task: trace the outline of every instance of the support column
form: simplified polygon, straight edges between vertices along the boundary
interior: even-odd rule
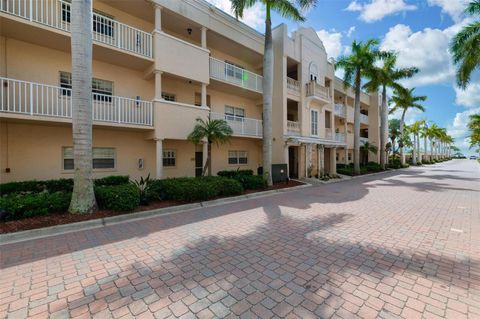
[[[321,172],[321,159],[320,148],[321,146],[317,144],[317,177],[320,178],[321,178],[322,173]]]
[[[158,5],[156,5],[155,8],[155,30],[159,32],[162,30],[161,23],[161,13],[162,7]]]
[[[208,106],[207,103],[207,84],[203,83],[201,85],[201,106],[205,108],[209,107]]]
[[[207,48],[207,28],[203,26],[201,28],[201,44],[202,48]]]
[[[311,174],[312,160],[312,144],[306,144],[306,177],[309,178]]]
[[[320,173],[322,176],[325,175],[324,158],[324,145],[320,145],[319,155],[320,161],[320,166],[319,164],[320,169]]]
[[[158,179],[162,179],[163,175],[163,140],[161,139],[156,139],[156,178]]]
[[[155,100],[162,100],[162,72],[157,70],[153,73],[155,73]]]
[[[336,174],[336,152],[337,148],[335,147],[330,149],[330,170],[329,174],[334,175]]]
[[[287,167],[287,171],[286,173],[288,178],[290,178],[289,171],[289,147],[290,146],[286,145],[284,147],[284,162],[286,163]]]

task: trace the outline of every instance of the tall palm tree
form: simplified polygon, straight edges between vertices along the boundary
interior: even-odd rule
[[[266,7],[265,30],[264,55],[263,60],[263,79],[262,83],[263,91],[263,155],[262,159],[263,173],[267,181],[268,185],[272,185],[271,166],[272,168],[272,107],[273,85],[273,45],[271,21],[271,12],[275,11],[284,17],[292,20],[296,22],[301,22],[305,20],[300,10],[305,10],[316,4],[316,0],[295,0],[296,6],[289,0],[230,0],[232,5],[232,9],[236,17],[243,17],[244,10],[253,6],[257,3],[262,3]]]
[[[426,109],[418,102],[427,100],[427,96],[416,96],[413,94],[415,89],[408,89],[401,87],[394,90],[394,94],[390,100],[394,103],[394,107],[390,111],[391,114],[399,110],[401,110],[402,113],[400,121],[400,133],[401,137],[400,142],[400,147],[401,161],[402,165],[405,164],[405,159],[403,155],[403,142],[404,136],[405,116],[408,110],[413,109],[417,109],[423,112]]]
[[[71,43],[72,65],[72,122],[73,142],[74,164],[74,183],[71,201],[69,211],[73,213],[91,213],[97,209],[96,199],[94,193],[92,167],[92,71],[92,4],[91,0],[73,0],[71,5],[73,14],[71,20]]]
[[[366,155],[366,161],[363,162],[367,163],[368,161],[368,154],[371,153],[375,155],[378,153],[378,147],[372,143],[366,142],[361,146],[361,149],[365,151]]]
[[[424,144],[424,155],[422,160],[425,161],[430,161],[428,160],[427,159],[427,151],[428,129],[428,125],[427,121],[424,121],[423,125],[421,128],[420,137],[423,138]]]
[[[208,144],[208,153],[207,160],[205,164],[202,172],[202,176],[204,176],[208,169],[208,176],[211,176],[212,172],[212,163],[211,156],[212,144],[220,145],[225,143],[229,140],[233,133],[232,129],[225,120],[218,119],[212,120],[208,119],[204,121],[201,117],[196,119],[196,124],[192,132],[189,134],[188,139],[195,144],[199,144],[205,140]]]
[[[419,146],[419,136],[423,125],[423,121],[417,121],[408,127],[409,134],[410,132],[413,136],[413,146],[412,161],[413,165],[417,165],[419,162],[419,153],[420,155]]]
[[[454,62],[457,67],[457,72],[456,77],[458,86],[464,89],[468,86],[473,72],[480,67],[480,57],[479,53],[480,49],[480,20],[473,22],[462,28],[462,29],[453,39],[450,45],[450,50],[452,53]],[[474,16],[476,15],[480,17],[480,0],[474,0],[470,2],[465,11],[466,15]]]
[[[354,174],[360,174],[360,97],[362,85],[362,77],[369,73],[377,60],[383,57],[386,57],[387,53],[379,50],[378,47],[379,41],[375,39],[370,39],[364,43],[355,41],[352,43],[351,54],[347,56],[341,56],[335,65],[336,70],[339,68],[344,70],[344,79],[343,79],[345,87],[353,86],[355,94],[354,121]]]
[[[385,147],[388,137],[388,115],[387,92],[387,88],[391,88],[395,89],[400,87],[399,80],[411,77],[420,71],[416,67],[406,68],[397,68],[396,64],[397,60],[397,53],[390,53],[383,60],[383,64],[380,66],[375,66],[367,72],[366,76],[370,80],[364,86],[369,92],[375,92],[381,89],[382,95],[380,126],[380,164],[383,170],[385,169],[386,157],[386,152]]]
[[[391,141],[392,148],[392,152],[394,155],[396,151],[395,149],[396,141],[399,139],[400,135],[400,120],[396,119],[393,119],[389,120],[389,137]]]
[[[434,123],[427,128],[427,135],[430,141],[430,160],[433,161],[436,157],[435,148],[436,144],[436,140],[439,136],[441,128],[439,127]]]
[[[472,114],[474,115],[470,115],[469,120],[468,127],[471,133],[470,134],[470,147],[480,146],[480,114]]]

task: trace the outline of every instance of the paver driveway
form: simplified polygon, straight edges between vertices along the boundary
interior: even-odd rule
[[[184,213],[26,242],[1,246],[0,281],[0,316],[52,318],[82,317],[115,318],[139,317],[174,318],[252,317],[345,318],[421,318],[480,318],[480,164],[465,160],[358,179],[352,181],[309,188],[294,192]]]

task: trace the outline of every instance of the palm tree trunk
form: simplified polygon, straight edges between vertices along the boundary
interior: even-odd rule
[[[404,165],[405,165],[404,148],[404,127],[405,123],[404,122],[406,111],[406,109],[405,109],[402,114],[400,122],[400,133],[401,139],[400,150],[400,154],[401,164]]]
[[[72,3],[72,12],[71,31],[72,73],[72,122],[73,142],[74,164],[74,183],[71,201],[69,211],[73,213],[91,213],[97,209],[96,199],[94,194],[92,164],[92,4],[91,0],[74,0]]]
[[[427,137],[425,134],[424,139],[424,161],[427,161]]]
[[[419,133],[416,133],[416,137],[417,145],[416,143],[417,151],[418,161],[417,159],[418,164],[421,164],[422,160],[422,157],[420,149],[420,138]]]
[[[386,151],[386,143],[388,136],[388,114],[387,97],[386,86],[383,86],[382,97],[381,115],[380,132],[380,165],[382,169],[385,169],[386,165],[386,160],[387,156]]]
[[[211,176],[212,174],[212,159],[211,161],[212,155],[211,157],[212,143],[210,142],[208,142],[207,153],[207,160],[205,164],[203,169],[202,176],[205,176],[208,170],[208,176]]]
[[[417,135],[413,134],[413,138],[412,153],[412,163],[413,165],[417,165],[417,160],[416,143],[416,136]]]
[[[263,173],[269,186],[273,185],[271,172],[272,162],[272,107],[273,85],[273,44],[271,27],[270,2],[267,1],[266,6],[265,35],[263,70],[263,78],[262,82],[263,90],[263,160],[262,158]]]
[[[355,93],[354,116],[354,174],[359,176],[360,172],[360,106],[361,72],[358,68],[356,72],[355,85]]]

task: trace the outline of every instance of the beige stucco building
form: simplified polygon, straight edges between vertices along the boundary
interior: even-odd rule
[[[229,143],[213,148],[212,160],[214,173],[226,169],[256,169],[261,166],[262,132],[262,89],[263,35],[245,25],[203,0],[144,0],[132,1],[98,0],[93,2],[93,100],[94,118],[93,137],[94,177],[125,173],[135,178],[149,174],[159,178],[198,175],[206,159],[206,144],[194,145],[186,140],[198,117],[224,119],[233,127],[234,136]],[[68,178],[73,175],[71,108],[70,4],[66,0],[7,0],[0,3],[0,182],[33,179]],[[289,36],[285,24],[274,28],[274,35],[273,163],[288,163],[291,177],[302,177],[320,172],[335,173],[336,162],[351,162],[353,143],[353,92],[344,89],[341,81],[335,78],[333,62],[328,60],[323,44],[312,29],[300,28]],[[362,138],[378,146],[378,95],[362,94]]]

